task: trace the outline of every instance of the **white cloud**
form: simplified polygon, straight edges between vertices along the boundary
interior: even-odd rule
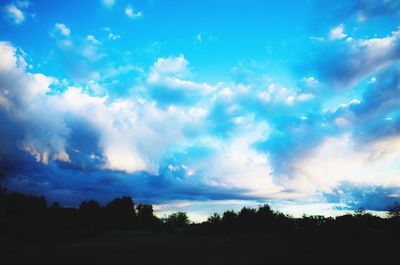
[[[292,105],[298,102],[311,100],[314,96],[313,94],[309,93],[299,93],[295,90],[286,88],[278,84],[274,83],[270,83],[267,88],[267,89],[259,93],[258,96],[262,101],[276,103],[283,103],[287,105]]]
[[[112,33],[113,32],[109,32],[108,37],[110,40],[116,40],[120,38],[120,35]]]
[[[11,79],[15,78],[14,83],[15,87],[20,90],[23,90],[22,96],[27,99],[28,99],[32,96],[39,94],[43,94],[49,91],[49,87],[55,80],[46,76],[41,74],[24,73],[26,64],[24,59],[22,55],[18,54],[17,49],[9,43],[5,42],[0,42],[0,55],[2,59],[0,63],[0,70],[3,76],[4,75],[8,74]],[[9,91],[8,96],[12,96],[13,91],[9,88],[14,87],[12,82],[6,79],[3,82],[7,81],[11,83],[3,86],[1,89],[5,89]]]
[[[25,16],[24,13],[13,4],[9,4],[11,5],[6,6],[6,12],[7,12],[9,16],[13,18],[15,24],[19,24],[23,22],[25,20]]]
[[[115,4],[115,0],[101,0],[102,4],[107,7],[111,7]]]
[[[126,64],[128,65],[123,65],[116,67],[112,67],[107,70],[104,74],[103,77],[106,78],[112,78],[122,74],[126,74],[130,72],[136,72],[142,74],[144,73],[144,69],[138,66],[130,64]]]
[[[184,140],[184,136],[182,131],[182,127],[192,124],[203,118],[203,115],[199,115],[199,111],[189,109],[187,110],[180,108],[169,108],[165,110],[160,110],[154,103],[141,100],[136,101],[131,99],[121,99],[114,101],[109,101],[106,96],[98,96],[90,95],[81,88],[77,87],[69,87],[65,92],[60,95],[53,97],[54,104],[57,105],[56,111],[58,115],[62,116],[66,114],[71,115],[85,121],[88,126],[95,129],[99,136],[99,146],[102,152],[104,159],[103,167],[108,169],[124,171],[130,173],[142,170],[157,174],[159,169],[159,161],[166,150]]]
[[[230,103],[226,110],[233,114],[231,118],[238,127],[233,138],[223,139],[203,134],[202,128],[206,126],[210,104],[185,107],[169,106],[164,109],[158,107],[156,102],[133,98],[113,100],[105,96],[96,96],[85,88],[68,86],[63,92],[51,93],[51,85],[57,83],[55,79],[44,75],[29,73],[24,67],[23,58],[11,44],[0,41],[0,108],[16,123],[16,127],[21,129],[18,147],[31,155],[39,162],[46,164],[54,160],[59,160],[72,163],[72,154],[68,153],[68,137],[71,132],[65,117],[78,119],[95,131],[98,138],[96,146],[100,151],[91,150],[85,155],[101,164],[102,168],[124,171],[129,173],[144,170],[155,174],[159,173],[160,161],[173,149],[184,149],[195,145],[208,147],[213,151],[199,158],[190,158],[177,164],[167,163],[170,174],[183,170],[186,178],[211,186],[247,190],[243,195],[287,199],[300,198],[307,199],[314,198],[320,192],[329,193],[343,181],[389,186],[394,185],[400,186],[399,174],[400,154],[400,137],[386,138],[372,143],[363,149],[356,149],[349,134],[328,138],[310,152],[306,152],[304,156],[292,162],[293,176],[277,184],[268,154],[257,152],[253,143],[266,140],[270,132],[267,124],[259,121],[255,122],[252,115],[244,113],[234,114],[241,106],[235,100],[236,94],[248,93],[254,89],[250,86],[242,85],[220,88],[185,80],[190,75],[189,62],[182,56],[158,59],[151,67],[147,82],[151,85],[161,83],[181,88],[199,90],[222,98]],[[264,100],[292,105],[297,101],[306,101],[312,98],[311,94],[300,93],[276,84],[271,83],[260,97]],[[349,125],[345,116],[335,120],[338,126],[345,127]],[[186,136],[187,128],[196,128],[197,139]],[[124,72],[133,70],[133,65],[115,70]],[[89,81],[87,87],[98,85],[95,81]],[[357,104],[357,99],[348,104]],[[112,76],[118,73],[108,73]]]
[[[231,89],[227,87],[228,88],[224,88],[218,92],[218,96],[229,98],[231,98],[234,94],[234,93]]]
[[[97,45],[87,44],[89,45],[84,45],[77,47],[76,46],[76,51],[79,55],[88,60],[93,61],[97,61],[101,59],[106,56],[106,54],[99,51],[99,47]]]
[[[248,128],[244,122],[243,126],[246,133],[231,140],[218,143],[216,147],[217,151],[215,155],[211,156],[208,160],[193,166],[196,171],[200,171],[205,173],[207,183],[213,186],[235,188],[248,190],[247,195],[269,198],[275,196],[276,193],[282,191],[282,187],[274,183],[273,176],[273,172],[268,157],[265,153],[259,153],[250,146],[255,142],[266,138],[268,134],[268,128],[265,124],[251,125],[247,124]]]
[[[87,35],[87,38],[86,39],[93,44],[98,45],[102,43],[96,39],[94,35]]]
[[[61,23],[56,23],[55,26],[54,30],[61,35],[65,37],[66,37],[70,36],[71,32],[70,30],[65,24]]]
[[[182,55],[178,57],[160,58],[154,63],[151,69],[151,72],[148,80],[151,82],[155,82],[161,78],[169,75],[180,76],[180,77],[188,74],[189,70],[187,67],[188,66],[188,62]]]
[[[381,38],[376,38],[360,40],[353,40],[350,44],[350,57],[345,59],[348,60],[348,68],[354,71],[352,78],[355,80],[360,77],[362,77],[382,68],[389,64],[391,62],[399,58],[400,58],[399,46],[400,34],[400,30],[394,32],[389,36]]]
[[[353,39],[342,44],[344,48],[327,51],[326,52],[334,54],[327,59],[323,58],[316,59],[323,65],[317,71],[321,70],[321,78],[326,80],[339,87],[349,87],[357,82],[361,79],[366,77],[387,66],[400,58],[400,29],[393,32],[388,36],[380,38],[360,39]]]
[[[67,129],[54,111],[48,111],[54,109],[50,97],[46,95],[50,90],[50,86],[56,82],[56,80],[41,74],[33,74],[25,71],[24,65],[20,64],[21,59],[17,52],[17,49],[8,43],[0,42],[0,56],[5,59],[0,65],[0,108],[3,108],[6,114],[2,122],[10,122],[15,128],[19,128],[15,131],[18,141],[11,143],[7,143],[7,145],[17,143],[17,147],[31,154],[39,162],[48,163],[50,159],[68,161],[69,159],[65,151],[65,136],[69,133]],[[6,147],[0,147],[0,152]],[[46,134],[42,135],[44,129]]]
[[[399,165],[400,161],[400,137],[392,137],[380,140],[369,145],[362,149],[356,148],[349,134],[345,134],[340,136],[327,138],[324,142],[308,155],[297,162],[294,166],[293,179],[286,183],[288,188],[297,190],[299,192],[310,196],[314,196],[319,192],[331,193],[333,189],[337,187],[343,182],[361,185],[394,186],[400,186],[400,181],[398,177],[400,173]]]
[[[220,85],[212,86],[206,83],[198,83],[182,79],[189,76],[191,72],[188,66],[188,61],[182,55],[177,57],[159,58],[153,65],[147,80],[149,84],[153,85],[160,84],[164,85],[171,88],[177,88],[195,90],[202,93],[210,93],[218,89]]]
[[[341,24],[336,27],[332,29],[331,30],[329,33],[329,39],[331,40],[335,40],[342,39],[348,36],[344,33],[344,26],[345,25]]]
[[[378,62],[382,60],[389,59],[393,53],[393,52],[397,52],[398,47],[398,43],[400,36],[400,30],[397,31],[393,32],[392,31],[392,35],[387,37],[381,38],[375,38],[363,40],[358,41],[357,45],[359,49],[361,49],[365,51],[366,60],[370,63],[374,62]]]
[[[30,154],[39,162],[46,164],[53,160],[70,161],[69,155],[66,150],[68,134],[70,130],[65,122],[64,117],[67,115],[76,119],[85,120],[87,124],[96,129],[100,136],[99,145],[105,158],[104,167],[114,170],[122,170],[128,172],[133,172],[139,170],[147,170],[154,173],[157,169],[157,165],[152,161],[162,154],[162,149],[168,142],[150,128],[152,122],[156,122],[172,120],[171,116],[157,119],[148,115],[164,115],[164,113],[149,108],[141,113],[140,106],[134,105],[130,100],[108,103],[107,98],[90,95],[81,88],[69,87],[64,93],[46,94],[51,91],[50,86],[57,81],[42,74],[33,74],[25,72],[25,69],[18,67],[18,56],[14,47],[7,43],[0,42],[0,55],[6,59],[1,61],[0,68],[0,107],[6,111],[8,119],[15,123],[15,127],[22,129],[17,132],[22,135],[18,142],[18,147]],[[143,120],[138,117],[150,118]],[[156,142],[156,147],[151,145]],[[178,138],[172,135],[171,138]]]
[[[13,70],[16,66],[17,68],[17,61],[16,48],[10,45],[9,43],[5,42],[0,42],[0,58],[1,56],[0,65],[0,70],[3,71],[8,71]]]
[[[311,77],[306,77],[302,79],[303,84],[307,87],[310,88],[314,89],[315,88],[319,87],[320,84],[318,80],[314,77],[310,76]]]
[[[125,15],[130,18],[133,19],[134,19],[142,17],[142,12],[138,11],[139,12],[135,12],[135,11],[131,6],[127,6],[125,9]]]
[[[5,6],[4,9],[6,13],[7,16],[11,19],[13,23],[18,24],[19,24],[23,23],[26,19],[26,14],[24,13],[24,9],[28,7],[29,7],[30,3],[27,1],[16,1],[12,3]]]
[[[50,34],[55,39],[58,46],[64,54],[67,59],[70,63],[67,64],[67,69],[74,77],[75,81],[79,79],[87,81],[93,79],[92,75],[97,73],[94,65],[90,65],[91,63],[96,62],[107,56],[101,44],[103,44],[93,35],[87,35],[86,37],[80,36],[70,37],[71,31],[64,23],[56,23],[53,30]],[[75,69],[78,66],[80,70]]]

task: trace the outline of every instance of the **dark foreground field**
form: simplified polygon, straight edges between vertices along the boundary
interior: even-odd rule
[[[315,235],[307,235],[303,233],[295,233],[290,235],[278,234],[273,235],[237,234],[233,235],[213,236],[190,235],[177,232],[169,233],[162,233],[147,231],[114,231],[90,238],[60,244],[47,244],[32,246],[10,246],[2,249],[2,264],[399,264],[399,253],[400,247],[399,240],[388,240],[388,238],[378,236],[372,237],[349,238],[343,237],[340,243],[336,237],[332,242],[329,238],[322,239]]]
[[[185,213],[175,213],[164,219],[154,216],[152,206],[143,204],[135,205],[130,197],[116,198],[104,206],[94,201],[83,201],[78,208],[64,208],[57,204],[48,206],[44,198],[0,190],[0,264],[147,264],[151,265],[162,264],[319,264],[400,264],[400,205],[396,204],[391,207],[387,218],[375,216],[362,210],[334,218],[319,216],[304,216],[300,218],[294,218],[272,210],[267,204],[256,209],[244,208],[238,212],[228,211],[221,215],[215,214],[201,224],[191,224]]]

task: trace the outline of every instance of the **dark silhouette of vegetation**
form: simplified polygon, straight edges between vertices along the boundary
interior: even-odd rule
[[[173,213],[165,219],[165,223],[170,226],[178,228],[182,228],[187,227],[190,223],[189,219],[186,213],[182,212],[176,212],[178,213]]]
[[[174,253],[181,249],[196,256],[201,249],[207,249],[209,256],[217,258],[213,262],[201,258],[192,260],[192,264],[218,264],[219,259],[227,260],[225,264],[260,264],[267,258],[273,260],[287,251],[293,251],[293,256],[288,257],[291,261],[297,254],[299,259],[311,256],[323,258],[323,255],[331,255],[329,251],[343,252],[353,257],[355,261],[391,260],[391,253],[400,246],[400,204],[396,203],[388,207],[387,219],[379,217],[360,209],[353,213],[336,217],[312,216],[292,217],[271,209],[268,204],[256,208],[243,207],[239,212],[231,211],[212,215],[205,222],[198,224],[191,223],[186,213],[178,212],[161,219],[154,216],[152,204],[135,204],[131,197],[127,196],[116,198],[103,206],[95,200],[82,201],[78,208],[62,207],[58,202],[48,206],[44,197],[20,194],[0,188],[0,253],[7,257],[15,257],[15,253],[22,251],[20,258],[38,253],[49,254],[45,249],[61,246],[52,256],[62,255],[65,247],[73,252],[77,251],[83,256],[90,254],[79,249],[86,247],[72,248],[74,242],[89,242],[87,248],[96,248],[98,241],[105,245],[117,242],[122,245],[113,245],[105,252],[99,250],[98,257],[103,257],[124,251],[135,254],[135,258],[146,264],[161,264],[156,255],[163,255],[171,258],[170,263],[175,263]],[[245,259],[235,252],[250,256]],[[151,256],[153,261],[145,262]],[[191,255],[185,258],[191,261]]]

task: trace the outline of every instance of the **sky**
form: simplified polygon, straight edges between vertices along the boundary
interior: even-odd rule
[[[10,190],[45,196],[49,202],[57,201],[66,206],[77,206],[81,200],[94,199],[104,203],[118,196],[129,195],[137,202],[153,204],[158,215],[185,210],[193,220],[203,220],[211,213],[268,203],[274,208],[294,215],[302,213],[332,215],[361,208],[373,211],[385,211],[400,195],[400,0],[306,0],[302,1],[274,0],[269,1],[219,0],[186,1],[182,0],[91,0],[85,1],[1,0],[0,8],[0,184]]]

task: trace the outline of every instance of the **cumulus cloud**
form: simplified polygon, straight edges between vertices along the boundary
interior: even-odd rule
[[[0,53],[5,59],[0,68],[0,102],[3,124],[4,128],[0,131],[5,134],[2,138],[3,143],[2,154],[4,157],[13,148],[18,148],[32,154],[38,162],[48,163],[49,159],[68,161],[68,156],[65,151],[65,142],[64,137],[68,134],[68,130],[60,119],[53,113],[46,114],[46,108],[52,108],[52,103],[45,100],[47,92],[50,92],[50,86],[55,83],[55,79],[39,74],[25,73],[24,64],[18,63],[23,60],[15,48],[8,43],[1,42],[0,47]],[[18,134],[11,134],[10,129],[14,129]],[[36,117],[44,117],[38,120]]]
[[[161,58],[160,58],[156,61],[152,67],[149,79],[150,82],[156,82],[161,79],[165,77],[172,76],[181,76],[187,75],[189,71],[188,66],[188,61],[182,56],[177,57]]]
[[[188,62],[182,55],[177,57],[160,58],[155,62],[151,68],[150,73],[147,79],[147,83],[150,85],[149,90],[151,97],[155,99],[161,105],[171,105],[169,104],[186,105],[197,100],[199,96],[209,94],[218,89],[221,84],[214,86],[207,83],[199,83],[187,80],[184,78],[189,76],[191,72],[188,66]]]
[[[356,141],[360,146],[367,145],[371,142],[400,134],[399,128],[400,118],[398,110],[400,105],[399,83],[400,75],[397,65],[384,70],[375,77],[374,82],[370,82],[359,99],[354,99],[347,104],[342,104],[338,109],[333,112],[329,119],[333,120],[338,126],[344,129],[351,130]]]
[[[1,64],[1,81],[2,83],[1,104],[5,120],[12,124],[20,127],[21,135],[16,135],[17,139],[13,139],[10,143],[34,156],[38,162],[49,163],[50,159],[69,161],[69,156],[66,150],[66,146],[68,141],[68,137],[71,132],[72,128],[68,126],[65,116],[76,115],[77,119],[83,119],[91,123],[93,129],[97,124],[99,128],[101,121],[98,121],[100,114],[107,116],[109,111],[105,105],[105,98],[93,97],[83,93],[81,89],[77,88],[69,88],[61,95],[47,95],[51,90],[50,86],[58,81],[40,74],[33,74],[25,72],[25,69],[18,66],[18,55],[16,55],[16,49],[7,43],[2,43],[0,47],[3,57],[8,59]],[[93,111],[98,114],[89,116],[80,114],[81,111]],[[108,146],[104,146],[104,152],[107,159],[107,147]],[[41,134],[43,130],[48,133]]]
[[[400,184],[397,177],[400,172],[398,166],[399,160],[398,137],[379,141],[370,145],[369,149],[360,149],[349,134],[340,134],[335,136],[327,137],[312,149],[312,152],[308,152],[302,156],[302,159],[286,163],[292,163],[291,175],[282,182],[278,182],[281,189],[279,195],[286,199],[291,198],[297,202],[314,201],[331,203],[353,210],[363,207],[364,209],[383,210],[393,201],[400,188]],[[377,153],[383,156],[375,159]]]
[[[309,93],[298,93],[297,91],[280,86],[279,84],[272,83],[270,84],[269,84],[266,90],[259,93],[259,97],[262,101],[269,102],[273,101],[271,102],[283,103],[287,105],[292,105],[296,103],[296,102],[307,101],[311,100],[314,96],[313,94]]]
[[[358,104],[351,106],[351,108],[359,118],[365,119],[366,118],[383,117],[397,111],[400,106],[400,70],[397,66],[383,71],[376,76],[373,82],[369,84],[368,89],[364,93],[362,97],[362,101]]]
[[[396,165],[399,161],[398,155],[400,151],[398,150],[399,137],[381,140],[371,143],[367,149],[362,149],[354,142],[349,134],[344,134],[327,138],[316,148],[310,154],[294,165],[294,175],[293,182],[287,182],[286,184],[295,186],[297,190],[303,189],[313,194],[317,191],[321,191],[328,194],[342,183],[352,183],[355,185],[368,185],[394,187],[399,187],[400,183],[396,177],[399,173],[399,169]],[[395,145],[390,147],[391,143]],[[383,155],[378,158],[379,154]]]
[[[108,198],[125,193],[153,202],[162,202],[180,199],[200,200],[209,199],[219,200],[230,199],[262,200],[269,199],[311,200],[317,197],[332,200],[347,201],[338,197],[345,183],[362,187],[368,184],[388,190],[388,195],[396,194],[399,156],[398,69],[394,68],[374,75],[375,79],[358,99],[342,105],[335,111],[324,111],[317,93],[321,86],[320,76],[312,75],[300,80],[298,87],[284,86],[264,76],[253,75],[238,82],[214,84],[194,81],[190,64],[184,56],[158,58],[147,72],[132,65],[121,66],[78,85],[72,82],[63,82],[27,69],[24,54],[9,43],[0,42],[0,119],[0,169],[13,176],[7,180],[10,187],[39,192],[45,190],[50,198],[74,198],[78,201],[85,196]],[[121,73],[130,73],[137,70],[142,76],[128,96],[111,98],[105,93],[94,93],[92,87],[101,84],[101,78],[112,78]],[[95,36],[89,35],[82,42],[97,48]],[[394,33],[385,42],[393,42],[398,36]],[[371,50],[366,43],[363,54]]]
[[[327,135],[334,133],[334,129],[328,122],[322,113],[318,101],[312,93],[306,92],[301,88],[289,88],[265,78],[252,75],[248,82],[242,84],[230,85],[217,91],[214,97],[207,116],[208,131],[213,134],[223,139],[235,138],[243,125],[249,120],[266,122],[271,130],[264,138],[256,140],[253,144],[257,151],[267,155],[273,172],[274,181],[284,181],[285,174],[290,177],[291,165],[294,160],[298,159],[316,145]]]
[[[198,127],[205,115],[203,110],[190,107],[186,108],[171,107],[160,110],[154,102],[129,99],[110,100],[105,96],[94,96],[80,87],[66,87],[64,91],[59,93],[52,92],[52,85],[57,85],[59,81],[41,74],[32,74],[20,63],[23,59],[11,44],[2,42],[0,46],[0,52],[3,59],[0,65],[0,114],[2,121],[0,128],[1,136],[0,165],[9,177],[6,184],[12,188],[29,192],[43,192],[50,198],[63,198],[71,203],[71,194],[77,201],[85,194],[104,195],[103,199],[128,191],[153,201],[174,199],[173,195],[178,193],[189,198],[195,198],[203,196],[217,198],[249,196],[243,193],[237,193],[234,187],[225,186],[211,187],[206,181],[177,180],[175,176],[167,176],[160,168],[160,163],[171,150],[183,144],[187,144],[193,136],[193,132],[188,129]],[[111,185],[115,188],[111,192],[104,188]],[[190,172],[189,166],[181,165],[184,170]],[[156,197],[156,193],[166,195]],[[252,154],[256,160],[257,154]]]
[[[223,186],[247,189],[247,194],[260,197],[270,198],[282,191],[282,187],[278,185],[274,182],[272,168],[268,157],[266,154],[258,152],[255,148],[251,147],[253,143],[265,138],[267,134],[267,126],[262,124],[250,126],[251,132],[232,139],[217,147],[222,150],[219,150],[216,155],[211,157],[208,161],[203,170],[207,178],[207,182],[214,186]]]
[[[312,61],[311,67],[313,71],[318,73],[321,80],[338,87],[347,87],[385,67],[399,59],[400,55],[400,33],[398,30],[393,32],[388,36],[380,38],[360,39],[355,39],[351,42],[329,43],[323,43],[320,50],[316,50],[315,57]],[[324,56],[319,55],[324,54]]]
[[[342,104],[334,113],[326,112],[317,119],[312,118],[313,123],[308,123],[303,135],[301,127],[292,123],[282,131],[278,133],[272,132],[268,140],[259,148],[268,150],[273,163],[275,158],[283,163],[280,168],[279,163],[275,164],[274,170],[284,169],[283,173],[287,173],[285,178],[280,177],[278,182],[289,189],[298,191],[302,194],[316,194],[320,192],[329,194],[343,183],[348,183],[362,187],[370,185],[389,190],[396,189],[400,184],[395,178],[399,174],[397,165],[400,152],[398,141],[399,130],[398,113],[398,86],[399,74],[397,68],[392,68],[377,75],[374,82],[370,83],[360,99],[354,99],[346,104]],[[386,202],[382,197],[381,206]]]

